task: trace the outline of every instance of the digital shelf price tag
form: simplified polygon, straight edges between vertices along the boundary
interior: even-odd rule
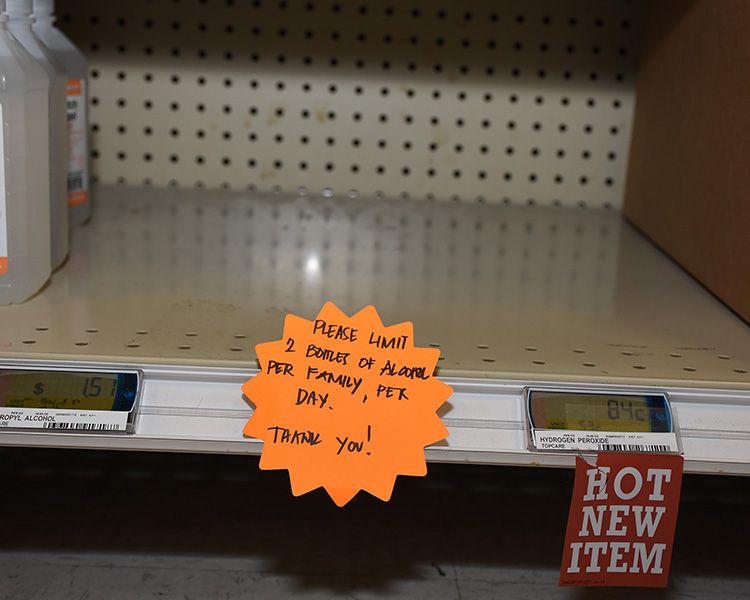
[[[133,433],[135,425],[135,414],[139,398],[141,375],[136,371],[99,371],[57,370],[42,368],[21,368],[0,366],[0,431],[14,429],[32,429],[62,432]]]
[[[587,392],[534,388],[528,388],[524,390],[530,429],[530,446],[532,450],[549,451],[641,452],[676,453],[680,452],[671,411],[667,395],[659,393],[599,392]]]

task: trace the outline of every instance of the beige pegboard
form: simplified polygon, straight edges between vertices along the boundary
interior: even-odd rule
[[[641,2],[627,0],[562,2],[555,0],[464,1],[460,2],[415,0],[407,4],[379,0],[343,1],[199,0],[111,3],[94,0],[59,0],[60,25],[90,57],[93,173],[103,183],[269,190],[273,188],[348,191],[375,195],[619,207],[621,203],[633,107]]]

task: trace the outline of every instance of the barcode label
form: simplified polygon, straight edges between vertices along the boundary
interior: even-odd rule
[[[123,411],[89,410],[45,409],[18,407],[0,407],[0,429],[34,429],[75,433],[84,432],[127,432],[129,412]]]
[[[85,184],[84,171],[73,171],[68,173],[68,193],[72,193],[80,191],[85,189]]]
[[[562,451],[579,451],[638,452],[671,453],[680,452],[676,434],[672,432],[617,432],[585,431],[554,429],[532,429],[532,445],[537,450]]]
[[[78,423],[56,422],[52,422],[50,423],[44,423],[43,428],[46,429],[70,430],[83,431],[122,431],[125,429],[118,423]]]
[[[598,449],[599,451],[618,452],[647,452],[666,453],[671,451],[670,446],[657,444],[652,445],[632,444],[600,444]]]

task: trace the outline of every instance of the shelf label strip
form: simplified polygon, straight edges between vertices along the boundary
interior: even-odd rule
[[[569,390],[527,388],[525,393],[531,450],[544,451],[626,452],[633,453],[680,453],[680,445],[667,395],[650,391],[620,390],[613,389]]]
[[[534,429],[532,433],[535,448],[541,450],[574,450],[585,451],[678,453],[679,449],[675,433],[648,433],[585,431],[573,431],[542,429]]]
[[[125,432],[128,424],[128,413],[124,411],[93,411],[49,409],[19,408],[0,407],[0,429],[44,429],[54,431],[80,432],[84,431],[103,432]]]

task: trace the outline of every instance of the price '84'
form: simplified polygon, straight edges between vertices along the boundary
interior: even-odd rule
[[[612,399],[607,401],[608,411],[608,417],[612,420],[621,420],[623,414],[631,421],[645,422],[647,420],[646,413],[646,408],[642,407],[633,408],[632,401],[620,401]]]

